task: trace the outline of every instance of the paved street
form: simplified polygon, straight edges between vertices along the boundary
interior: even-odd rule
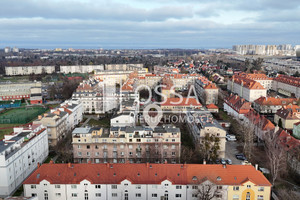
[[[225,155],[226,157],[224,158],[229,159],[231,159],[233,164],[242,164],[242,161],[237,159],[236,160],[235,154],[240,153],[242,153],[237,150],[237,148],[239,144],[237,142],[231,141],[227,141],[226,144],[226,151]]]

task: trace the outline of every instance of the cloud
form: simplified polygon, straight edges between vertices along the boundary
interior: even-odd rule
[[[295,43],[299,32],[300,10],[298,1],[260,0],[249,1],[237,0],[222,1],[218,0],[212,1],[206,0],[202,1],[192,0],[179,1],[163,0],[148,1],[144,0],[130,0],[126,1],[118,0],[104,0],[100,1],[86,0],[45,0],[41,1],[33,0],[1,0],[0,15],[0,37],[2,41],[1,46],[13,45],[37,46],[57,46],[72,47],[72,44],[76,46],[97,47],[101,46],[106,47],[155,47],[159,48],[170,47],[186,48],[215,47],[228,47],[236,43],[259,43],[272,42]]]

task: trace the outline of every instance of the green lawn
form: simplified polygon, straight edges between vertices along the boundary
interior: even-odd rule
[[[91,120],[87,123],[91,126],[99,126],[107,128],[111,127],[110,126],[110,119],[108,118],[104,118],[100,120],[90,119]]]

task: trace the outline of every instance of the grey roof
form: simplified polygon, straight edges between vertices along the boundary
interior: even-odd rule
[[[89,127],[81,127],[79,128],[75,128],[72,133],[73,134],[88,134],[91,128]]]

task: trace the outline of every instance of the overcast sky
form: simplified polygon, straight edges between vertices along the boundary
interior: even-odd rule
[[[13,46],[29,48],[107,48],[111,49],[122,48],[217,48],[223,47],[229,48],[234,44],[300,44],[300,0],[22,0],[21,0],[0,0],[0,48],[7,46]]]

